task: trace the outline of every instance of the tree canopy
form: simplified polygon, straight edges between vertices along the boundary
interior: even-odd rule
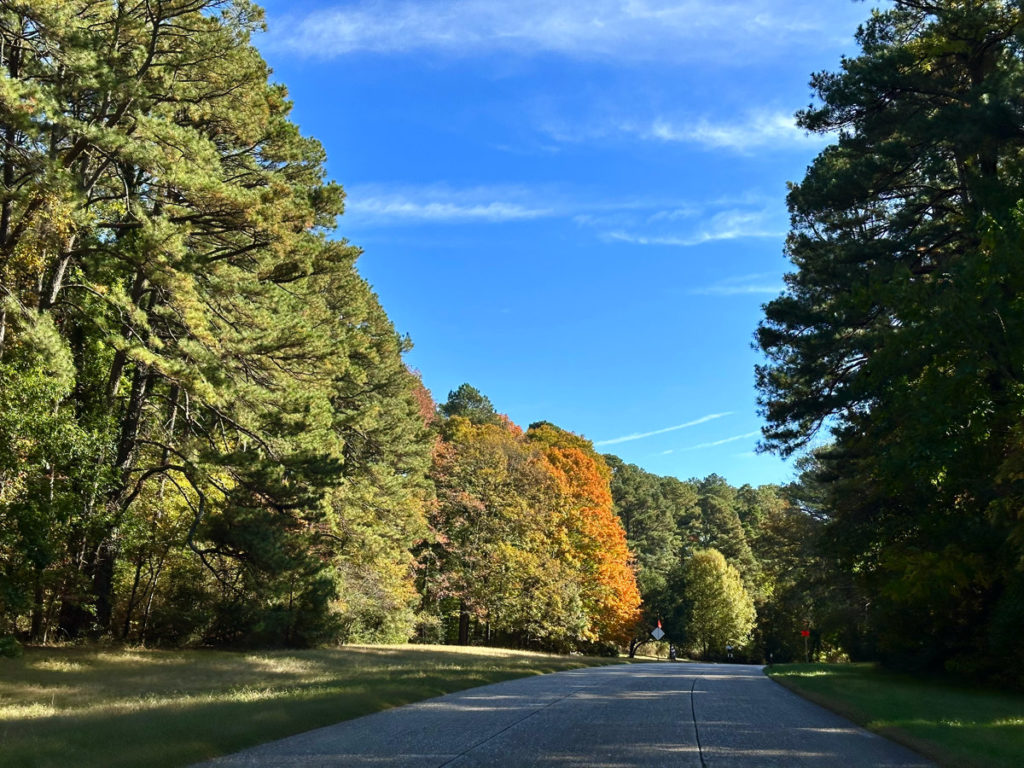
[[[432,475],[437,491],[437,505],[431,519],[437,542],[422,550],[425,609],[424,636],[467,643],[482,635],[484,642],[499,638],[521,645],[562,649],[622,641],[633,627],[640,601],[625,535],[612,511],[608,468],[586,440],[547,423],[532,426],[526,434],[505,417],[475,421],[456,413],[443,422]]]

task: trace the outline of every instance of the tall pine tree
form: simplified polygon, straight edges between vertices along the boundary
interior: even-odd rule
[[[395,588],[410,603],[411,563],[400,555],[421,532],[428,442],[413,394],[417,383],[400,362],[403,345],[355,269],[356,248],[327,236],[342,210],[342,191],[323,177],[324,150],[288,121],[289,103],[249,40],[262,15],[246,0],[160,0],[136,4],[59,0],[0,3],[0,120],[5,140],[0,148],[0,365],[11,366],[3,394],[28,386],[31,400],[0,428],[1,514],[32,531],[9,545],[18,564],[3,583],[17,583],[4,607],[15,618],[31,603],[31,633],[74,637],[85,632],[144,638],[162,610],[197,639],[300,643],[335,634],[331,605],[346,583],[335,567],[353,552],[336,530],[359,511],[375,505],[392,516],[370,527],[386,528]],[[62,440],[31,439],[44,411]],[[16,477],[10,469],[22,456],[30,460],[28,475]],[[49,494],[35,492],[48,478]]]
[[[837,443],[822,461],[833,490],[831,531],[837,547],[872,599],[870,631],[887,657],[964,668],[1009,663],[1021,674],[1019,641],[998,628],[1021,618],[1021,414],[1024,410],[1024,260],[1021,253],[1024,191],[1022,11],[1020,2],[965,2],[950,0],[896,1],[890,9],[875,13],[858,34],[862,55],[843,60],[840,72],[817,74],[811,82],[821,102],[800,114],[800,124],[807,130],[838,133],[838,141],[821,153],[788,196],[793,225],[786,248],[797,270],[787,277],[787,293],[767,305],[757,339],[770,361],[758,371],[768,446],[788,454],[806,443],[826,424]]]

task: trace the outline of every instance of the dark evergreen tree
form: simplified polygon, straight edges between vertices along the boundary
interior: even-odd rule
[[[604,459],[611,470],[611,489],[615,511],[625,531],[630,550],[636,558],[638,585],[643,595],[650,595],[663,589],[669,571],[677,560],[681,544],[673,509],[661,491],[661,478],[624,462],[616,456],[605,455]]]
[[[758,370],[768,446],[788,455],[828,424],[836,443],[821,459],[818,483],[829,486],[829,536],[871,602],[870,630],[886,658],[934,666],[999,670],[1023,677],[1021,639],[994,640],[1001,617],[1013,614],[1019,582],[1022,483],[1021,462],[1024,362],[1024,270],[1021,201],[1024,197],[1024,64],[1020,2],[898,1],[870,18],[857,35],[863,53],[843,61],[840,72],[817,74],[811,83],[820,101],[799,115],[800,124],[808,130],[838,132],[838,141],[821,153],[788,196],[793,225],[786,248],[797,270],[787,277],[787,293],[767,305],[757,340],[770,361]]]
[[[701,515],[700,540],[702,548],[718,550],[743,577],[748,590],[755,594],[759,593],[759,571],[737,511],[738,506],[737,491],[718,475],[714,474],[697,483],[698,501]]]
[[[456,390],[449,392],[447,401],[440,406],[441,413],[446,417],[460,416],[466,418],[475,424],[500,424],[500,418],[489,399],[473,386],[463,383]]]

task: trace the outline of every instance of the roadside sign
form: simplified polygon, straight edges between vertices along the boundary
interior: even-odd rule
[[[659,626],[654,629],[651,633],[655,640],[659,640],[663,638],[665,634],[659,623]]]
[[[810,633],[810,631],[805,629],[800,631],[801,636],[805,637],[809,637]]]

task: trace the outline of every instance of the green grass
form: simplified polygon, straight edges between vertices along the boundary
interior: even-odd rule
[[[30,649],[19,659],[0,659],[0,766],[72,766],[76,768],[126,766],[180,766],[332,723],[457,690],[523,676],[564,670],[613,661],[578,657],[565,657],[492,649],[458,649],[435,646],[361,646],[330,650],[253,652],[68,649]]]
[[[773,679],[811,700],[837,712],[872,730],[901,742],[945,766],[997,768],[1017,768],[1024,764],[1024,694],[973,687],[934,679],[924,679],[886,672],[867,664],[826,665],[822,664],[774,665],[768,672]]]

